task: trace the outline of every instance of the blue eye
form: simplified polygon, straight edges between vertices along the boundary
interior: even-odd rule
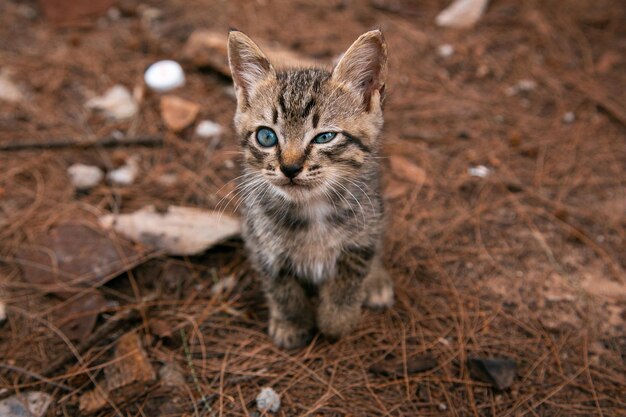
[[[319,135],[315,136],[312,142],[319,144],[324,144],[329,142],[333,139],[335,138],[336,134],[335,132],[324,132],[326,133],[317,134]]]
[[[272,147],[276,145],[278,141],[276,133],[272,129],[266,128],[261,128],[257,130],[256,136],[257,142],[264,147]]]

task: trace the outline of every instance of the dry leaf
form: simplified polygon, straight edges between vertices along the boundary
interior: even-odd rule
[[[167,127],[171,130],[175,132],[181,131],[186,127],[193,123],[199,111],[199,105],[190,101],[171,95],[166,95],[161,98],[160,104],[161,110],[161,115]]]
[[[138,211],[131,214],[115,215],[107,215],[100,218],[100,222],[104,228],[114,230],[135,241],[149,245],[162,250],[171,255],[192,255],[200,253],[216,244],[240,233],[240,223],[238,219],[225,214],[221,215],[215,212],[195,208],[170,206],[165,213],[157,212],[154,206],[147,206]]]

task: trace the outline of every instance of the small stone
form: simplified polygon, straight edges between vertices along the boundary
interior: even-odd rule
[[[214,283],[211,288],[211,293],[215,295],[219,295],[227,292],[233,289],[237,281],[233,275],[230,275]]]
[[[160,106],[161,108],[161,115],[167,127],[174,132],[179,132],[191,124],[195,119],[199,111],[199,105],[193,102],[171,95],[166,95],[161,98]]]
[[[474,167],[470,167],[468,170],[468,174],[472,176],[477,177],[484,178],[490,175],[491,171],[490,169],[483,165],[479,165]]]
[[[563,123],[570,124],[574,122],[576,118],[575,113],[571,112],[568,112],[564,114],[562,118]]]
[[[456,0],[437,15],[436,22],[438,26],[456,28],[467,28],[476,24],[487,8],[488,0]]]
[[[536,89],[537,85],[536,81],[529,79],[523,79],[518,81],[515,85],[511,86],[506,89],[506,94],[509,96],[513,96],[521,92],[530,92]]]
[[[131,93],[127,88],[121,85],[115,85],[107,91],[104,95],[90,99],[86,104],[87,109],[102,111],[109,117],[119,120],[133,117],[138,112],[138,106]]]
[[[75,188],[80,191],[85,191],[94,187],[100,183],[104,177],[104,173],[99,167],[77,163],[69,167],[67,171],[70,177],[72,183]]]
[[[442,44],[437,48],[437,52],[439,56],[443,58],[447,58],[453,55],[455,51],[453,45],[449,44]]]
[[[107,174],[107,180],[111,183],[115,185],[122,186],[127,186],[132,184],[135,180],[139,172],[138,160],[132,157],[127,159],[125,165],[122,166],[112,171]]]
[[[149,66],[144,75],[144,79],[147,85],[153,90],[157,92],[166,92],[182,86],[185,84],[185,76],[182,67],[176,62],[172,60],[162,60],[164,61],[159,61]]]
[[[444,403],[439,403],[438,405],[438,409],[441,411],[446,411],[448,408],[446,404]]]
[[[197,124],[196,131],[195,130],[196,135],[202,138],[207,138],[218,137],[222,134],[223,130],[222,126],[219,124],[209,120],[204,120]]]
[[[14,103],[19,102],[24,100],[24,97],[21,91],[11,80],[6,72],[0,72],[0,100]]]
[[[256,398],[257,408],[261,411],[270,411],[275,413],[280,409],[281,403],[280,397],[273,389],[269,387],[264,387],[261,391]]]
[[[27,393],[22,393],[0,400],[0,417],[43,417],[52,401],[52,397],[48,394],[43,392],[29,392]]]

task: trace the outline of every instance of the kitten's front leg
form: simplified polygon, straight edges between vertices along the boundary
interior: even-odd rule
[[[314,313],[311,303],[302,287],[295,278],[287,274],[282,274],[276,277],[268,279],[266,287],[266,294],[269,305],[270,314],[269,325],[269,333],[277,346],[289,349],[302,346],[311,339],[315,325]]]
[[[363,285],[364,279],[368,274],[371,262],[375,252],[373,248],[365,247],[351,247],[344,250],[337,261],[336,270],[336,275],[323,283],[320,289],[320,302],[317,313],[317,324],[322,333],[332,338],[340,338],[353,330],[357,326],[365,296],[365,290]]]

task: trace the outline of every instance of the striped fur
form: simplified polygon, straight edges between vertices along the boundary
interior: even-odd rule
[[[380,260],[379,254],[383,223],[383,203],[380,195],[378,157],[383,120],[382,103],[386,65],[386,47],[380,31],[367,32],[356,41],[333,71],[320,68],[275,69],[255,44],[243,33],[234,31],[229,35],[229,57],[238,99],[235,123],[244,157],[244,168],[239,187],[242,200],[246,246],[253,264],[262,276],[270,310],[269,332],[277,344],[284,347],[295,347],[305,343],[316,327],[329,337],[340,337],[356,327],[363,303],[376,307],[391,305],[393,298],[392,283]],[[268,148],[259,146],[255,133],[262,127],[271,128],[278,135],[278,145]],[[335,138],[327,144],[312,143],[313,137],[324,132],[336,132]],[[301,166],[300,174],[291,179],[281,172],[281,166]]]

